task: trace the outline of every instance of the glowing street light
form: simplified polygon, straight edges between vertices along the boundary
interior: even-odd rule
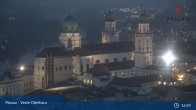
[[[168,66],[169,65],[176,59],[176,58],[171,51],[168,51],[167,53],[162,56],[162,58]]]
[[[20,71],[22,71],[26,68],[23,66],[24,65],[20,66]]]
[[[181,81],[183,80],[184,75],[178,75],[178,80]]]

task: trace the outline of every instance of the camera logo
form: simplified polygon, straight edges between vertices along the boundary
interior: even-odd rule
[[[179,103],[174,103],[174,108],[179,108]]]
[[[175,10],[177,14],[181,13],[182,9],[180,7],[176,7]]]

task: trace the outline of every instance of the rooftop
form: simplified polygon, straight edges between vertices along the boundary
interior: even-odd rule
[[[133,87],[138,87],[142,85],[140,84],[151,82],[159,81],[160,79],[159,75],[145,75],[143,76],[139,76],[128,78],[120,78],[116,77],[112,80],[111,84],[118,85],[126,86]]]
[[[175,89],[179,91],[180,92],[185,92],[183,93],[190,92],[196,92],[196,85],[181,86],[167,86],[162,85],[155,87],[152,89],[152,93],[155,93],[163,97],[167,95],[172,89]]]
[[[111,22],[115,21],[115,19],[113,15],[112,11],[110,11],[106,14],[105,19],[106,22]]]
[[[160,66],[154,65],[150,65],[146,67],[143,69],[152,70],[158,70],[159,71],[164,69],[165,68]]]
[[[109,71],[108,67],[104,66],[96,66],[92,68],[87,71],[87,73],[91,73],[92,75],[96,77],[103,76],[109,76],[110,75],[110,71]]]
[[[45,58],[50,56],[54,57],[67,56],[69,57],[78,55],[83,56],[95,55],[100,54],[118,53],[123,52],[132,52],[134,50],[134,46],[133,42],[115,42],[113,43],[107,43],[101,44],[103,43],[94,44],[82,45],[82,46],[80,49],[79,47],[74,49],[75,50],[66,51],[64,47],[49,47],[44,49],[36,55],[36,57],[40,57]]]
[[[134,60],[129,60],[127,61],[123,61],[117,62],[119,61],[115,62],[104,63],[98,64],[93,65],[96,67],[102,67],[106,66],[110,71],[116,70],[129,69],[134,67]]]
[[[77,20],[70,14],[63,22],[62,31],[63,32],[69,33],[78,32],[79,24]]]
[[[159,95],[163,97],[167,95],[173,88],[172,86],[167,86],[162,85],[152,88],[152,91],[151,92]]]
[[[144,12],[142,13],[141,14],[139,18],[139,22],[142,23],[148,23],[150,19],[148,15]]]

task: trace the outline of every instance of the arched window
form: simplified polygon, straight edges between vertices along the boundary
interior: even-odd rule
[[[72,43],[71,39],[68,39],[68,48],[71,48],[72,47]]]
[[[109,59],[105,59],[105,63],[109,63]]]
[[[62,67],[60,65],[59,70],[60,71],[62,71]]]
[[[98,60],[96,60],[97,65],[99,63],[101,62]]]
[[[139,52],[140,50],[140,45],[139,47]]]
[[[114,58],[114,62],[117,62],[119,60],[116,58]]]
[[[42,70],[44,70],[44,66],[42,66]]]
[[[147,51],[149,51],[149,47],[147,45]]]
[[[64,70],[67,70],[67,66],[64,66]]]
[[[127,60],[126,57],[123,57],[122,61],[126,61]]]

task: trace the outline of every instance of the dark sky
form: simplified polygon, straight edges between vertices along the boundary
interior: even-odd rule
[[[194,7],[193,2],[194,0],[0,0],[0,36],[5,36],[8,40],[6,52],[4,52],[6,58],[16,63],[20,57],[25,53],[32,52],[38,49],[44,45],[49,45],[54,44],[58,42],[58,36],[60,32],[62,20],[70,13],[71,13],[77,18],[81,25],[82,29],[86,32],[89,42],[97,42],[100,38],[100,30],[102,21],[99,18],[100,10],[108,8],[119,8],[121,7],[126,8],[130,8],[138,6],[143,7],[154,7],[163,6],[174,7],[178,5],[186,5]],[[195,11],[195,8],[191,9]]]

